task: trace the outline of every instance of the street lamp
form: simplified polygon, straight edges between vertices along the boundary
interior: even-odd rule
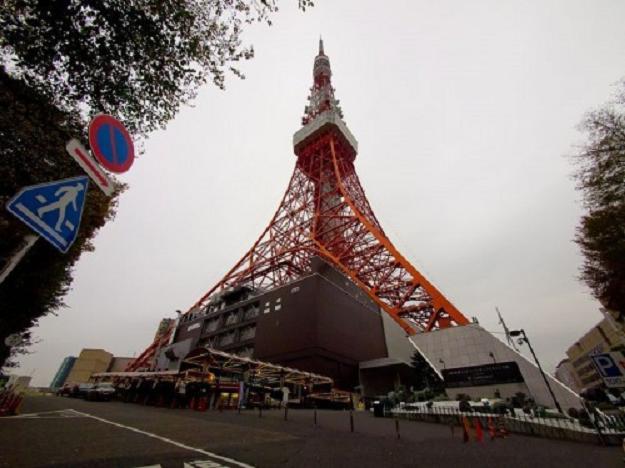
[[[489,355],[493,360],[493,363],[496,363],[497,362],[495,357],[492,351],[491,352],[490,350]]]
[[[517,337],[521,336],[521,340],[528,344],[529,349],[535,361],[540,372],[549,391],[554,402],[556,407],[560,413],[563,413],[561,406],[557,400],[548,380],[533,349],[529,340],[524,330],[520,329],[521,330],[513,330],[509,332],[510,336]]]
[[[444,360],[443,359],[439,359],[439,363],[443,365],[443,369],[446,369],[446,365]]]

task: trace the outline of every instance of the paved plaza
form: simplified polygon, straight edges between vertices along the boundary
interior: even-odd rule
[[[340,467],[514,467],[566,466],[571,467],[622,467],[622,450],[617,447],[607,447],[513,435],[503,440],[463,443],[461,430],[456,429],[453,436],[449,426],[409,421],[400,421],[400,440],[396,436],[394,420],[375,418],[369,413],[354,412],[354,433],[350,431],[349,413],[340,411],[318,411],[316,424],[311,410],[289,410],[287,422],[281,410],[263,411],[260,418],[258,411],[200,412],[143,406],[118,402],[93,402],[50,396],[39,396],[26,398],[20,417],[2,419],[0,426],[0,466],[13,467],[61,466],[82,467],[144,467],[148,466],[181,467]]]

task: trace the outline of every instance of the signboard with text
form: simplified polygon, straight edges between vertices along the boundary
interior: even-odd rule
[[[471,387],[475,386],[494,385],[510,383],[523,383],[524,379],[516,362],[513,361],[509,362],[505,362],[466,367],[446,369],[441,370],[447,388]]]

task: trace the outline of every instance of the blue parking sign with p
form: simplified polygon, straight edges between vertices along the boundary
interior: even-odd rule
[[[625,356],[620,352],[612,352],[599,354],[590,356],[590,357],[605,385],[609,388],[625,388]]]
[[[592,356],[592,358],[598,370],[602,377],[619,377],[623,375],[618,365],[615,361],[610,354],[598,354],[600,355]]]

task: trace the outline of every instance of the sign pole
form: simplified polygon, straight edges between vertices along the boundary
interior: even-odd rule
[[[19,263],[23,258],[26,254],[39,238],[39,236],[29,234],[24,237],[21,244],[12,256],[5,265],[0,272],[0,283],[1,285],[4,281]]]

